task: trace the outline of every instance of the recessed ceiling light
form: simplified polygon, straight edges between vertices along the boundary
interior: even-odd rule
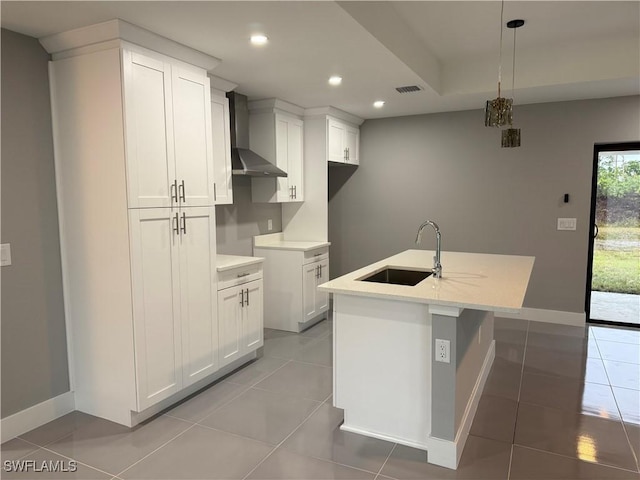
[[[342,77],[338,76],[331,76],[329,79],[329,84],[336,86],[341,84],[342,80]]]
[[[373,102],[373,106],[376,108],[382,108],[384,106],[385,102],[385,101],[380,100]]]
[[[251,43],[254,45],[265,45],[268,41],[268,37],[265,35],[261,34],[251,35]]]

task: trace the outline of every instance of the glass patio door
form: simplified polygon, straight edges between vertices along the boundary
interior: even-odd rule
[[[592,197],[592,236],[590,252],[590,279],[587,309],[590,321],[597,323],[640,326],[640,143],[626,144],[596,145],[594,155],[594,181]]]

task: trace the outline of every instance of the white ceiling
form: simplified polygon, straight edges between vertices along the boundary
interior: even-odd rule
[[[38,38],[83,26],[119,18],[221,59],[221,63],[212,73],[239,85],[236,90],[254,99],[277,97],[305,108],[331,105],[366,119],[431,112],[483,108],[485,100],[496,96],[499,36],[500,1],[470,1],[348,2],[226,1],[180,1],[36,2],[1,1],[1,27]],[[517,35],[516,104],[640,94],[640,1],[505,1],[504,21],[519,17],[527,21]],[[503,47],[503,89],[511,90],[513,31],[505,28]],[[259,49],[248,44],[250,34],[262,31],[271,39],[268,45]],[[419,84],[424,91],[400,95],[394,87]],[[327,78],[335,73],[345,78],[340,88],[327,85]],[[387,101],[383,109],[373,109],[372,101],[380,99]]]

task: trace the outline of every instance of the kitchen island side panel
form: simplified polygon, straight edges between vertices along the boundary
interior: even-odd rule
[[[431,429],[431,321],[426,305],[337,294],[334,303],[335,354],[334,373],[335,388],[334,405],[345,410],[345,430],[356,431],[394,439],[406,445],[424,446]]]

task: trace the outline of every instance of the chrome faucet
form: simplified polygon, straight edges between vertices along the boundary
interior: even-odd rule
[[[435,278],[442,278],[442,266],[440,262],[441,258],[441,235],[440,230],[437,224],[433,221],[427,220],[420,226],[417,235],[415,243],[418,244],[421,242],[422,233],[424,228],[428,225],[432,227],[436,234],[436,254],[434,257],[434,261],[433,274]]]

